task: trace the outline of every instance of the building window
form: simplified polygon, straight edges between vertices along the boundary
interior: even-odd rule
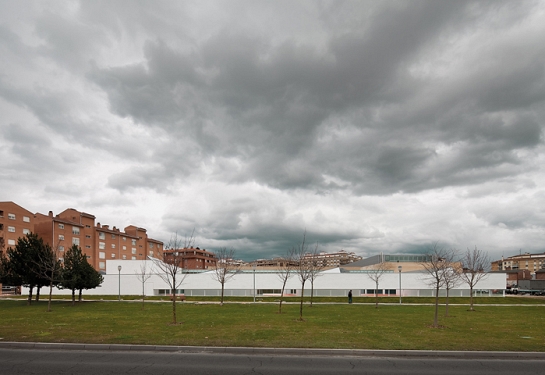
[[[15,240],[11,239],[8,239],[8,245],[15,245]]]
[[[24,235],[29,234],[30,234],[30,230],[28,229],[23,229],[23,234],[26,234]]]
[[[104,240],[105,238],[105,233],[103,232],[99,232],[99,239],[100,239]]]
[[[65,236],[61,234],[61,235],[58,236],[59,240],[59,241],[63,241],[65,238],[63,237]]]
[[[111,238],[114,239],[116,238],[116,235],[115,234],[111,234]]]
[[[10,232],[14,233],[15,231],[15,227],[11,226],[8,226],[8,232]]]
[[[123,255],[122,258],[124,260],[126,260],[126,255]]]
[[[99,259],[105,259],[105,252],[99,252]]]
[[[1,219],[4,215],[4,214],[3,210],[0,210],[0,217]]]
[[[101,269],[105,269],[105,262],[99,262],[99,268]]]
[[[4,226],[3,223],[0,223],[0,231],[3,231],[4,230]]]
[[[91,226],[89,225],[85,225],[85,228],[91,228]]]
[[[58,259],[61,263],[62,261],[63,263],[64,259],[63,257],[59,257]]]
[[[136,260],[136,257],[134,256],[133,255],[131,259],[133,260]]]
[[[72,234],[77,235],[81,234],[80,233],[80,231],[79,227],[72,227]]]
[[[149,255],[152,256],[154,255],[154,252],[153,251],[149,251]]]
[[[89,239],[92,237],[89,235],[84,236],[88,239]]]
[[[8,213],[8,219],[13,220],[17,219],[16,218],[16,215],[11,213]]]
[[[99,249],[105,249],[105,243],[103,242],[99,242]]]
[[[125,250],[126,250],[126,246],[123,246],[122,249]]]
[[[62,252],[63,250],[64,252],[64,246],[60,246],[59,245],[58,250]]]
[[[64,229],[64,224],[60,223],[58,225],[59,230],[60,229]]]
[[[150,249],[154,248],[154,244],[153,243],[149,243],[149,247]]]
[[[132,239],[132,245],[135,246],[136,246],[136,239]]]
[[[80,244],[80,239],[78,238],[72,238],[72,244],[75,245],[79,246]]]
[[[126,237],[123,236],[122,239],[124,241],[126,241]]]
[[[111,248],[115,249],[116,247],[116,245],[115,244],[111,244]]]
[[[132,254],[136,254],[136,250],[134,247],[132,250]]]
[[[27,216],[23,216],[23,222],[30,222],[30,218]]]
[[[92,247],[90,245],[86,245],[85,248],[89,249]]]
[[[111,254],[111,258],[115,258],[116,255],[113,253]]]

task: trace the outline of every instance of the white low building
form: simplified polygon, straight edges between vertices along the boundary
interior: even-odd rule
[[[93,290],[84,291],[84,295],[142,295],[143,289],[146,296],[170,295],[169,285],[157,273],[157,269],[151,260],[107,260],[103,285]],[[314,282],[314,296],[346,296],[351,289],[354,296],[374,295],[375,284],[365,272],[357,272],[341,273],[339,268],[321,272]],[[225,284],[225,296],[263,296],[278,295],[283,285],[277,274],[272,271],[248,270],[237,274]],[[378,290],[381,295],[398,296],[401,289],[401,296],[434,296],[434,291],[429,282],[429,275],[421,272],[410,272],[404,273],[392,272],[384,274],[380,280]],[[178,288],[178,292],[190,296],[219,296],[221,292],[221,285],[214,277],[214,271],[182,274],[183,282]],[[476,285],[474,294],[482,296],[504,295],[506,284],[505,273],[490,273]],[[286,284],[285,295],[301,296],[301,283],[295,273]],[[469,296],[469,286],[462,283],[450,291],[450,296]],[[145,265],[149,278],[142,283],[142,269]],[[310,295],[311,284],[308,280],[305,285],[304,295]],[[55,289],[53,294],[70,294],[72,291]],[[28,293],[28,289],[24,288],[22,293]],[[441,290],[440,295],[444,295],[445,291]]]

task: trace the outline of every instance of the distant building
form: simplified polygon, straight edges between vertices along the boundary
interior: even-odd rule
[[[545,253],[532,254],[528,253],[521,254],[512,256],[491,262],[491,271],[506,271],[525,270],[529,271],[531,275],[535,275],[535,273],[545,267]]]
[[[214,269],[216,266],[217,258],[215,254],[204,249],[200,249],[199,247],[189,247],[191,248],[172,249],[164,250],[164,259],[166,263],[172,263],[175,258],[179,260],[179,267],[183,269],[196,270],[203,270]],[[176,253],[176,257],[172,254]]]
[[[346,265],[342,268],[347,271],[370,270],[374,269],[378,265],[382,263],[387,263],[392,271],[398,272],[400,265],[402,272],[407,272],[420,271],[424,270],[423,264],[429,260],[431,256],[424,254],[393,254],[389,255],[383,254],[379,254],[374,256],[357,261]]]
[[[39,236],[57,252],[62,261],[64,252],[68,250],[72,245],[78,245],[86,255],[89,263],[97,270],[104,273],[106,269],[106,260],[120,259],[125,260],[144,260],[148,254],[152,256],[163,250],[163,242],[148,237],[146,229],[132,225],[125,227],[123,231],[114,226],[95,224],[96,216],[70,208],[54,216],[52,210],[47,215],[39,213],[34,214],[18,205],[12,202],[0,202],[0,244],[4,241],[6,249],[15,246],[18,238],[32,232]]]
[[[319,267],[327,268],[331,268],[338,267],[344,265],[349,264],[362,259],[362,257],[357,255],[353,252],[348,252],[344,250],[337,251],[339,252],[328,253],[322,252],[318,254],[314,254],[308,253],[303,256],[303,261],[312,261],[316,262]]]

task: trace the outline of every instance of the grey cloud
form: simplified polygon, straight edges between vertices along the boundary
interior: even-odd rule
[[[244,181],[253,178],[276,188],[304,188],[319,190],[336,188],[324,180],[324,173],[339,177],[355,191],[364,194],[385,194],[396,191],[415,191],[444,186],[453,182],[452,175],[468,176],[468,172],[476,168],[498,168],[496,176],[504,176],[503,164],[519,164],[510,150],[538,145],[542,126],[525,114],[513,123],[480,124],[478,119],[486,109],[471,105],[472,113],[466,114],[459,101],[469,99],[444,96],[443,106],[455,99],[456,106],[448,112],[448,123],[457,123],[455,135],[451,127],[443,128],[440,106],[424,125],[430,130],[424,135],[418,117],[427,112],[429,108],[386,126],[375,120],[351,118],[357,128],[374,128],[374,138],[362,139],[359,147],[347,141],[336,143],[337,153],[323,147],[316,141],[325,121],[333,116],[344,119],[355,105],[370,111],[387,99],[402,78],[414,83],[413,92],[436,82],[423,84],[399,75],[400,69],[442,32],[452,33],[467,13],[467,4],[460,2],[444,4],[422,2],[414,6],[397,5],[380,10],[377,20],[362,28],[362,33],[348,33],[332,38],[325,55],[312,46],[285,42],[275,47],[264,37],[243,35],[236,31],[223,30],[190,52],[174,49],[161,40],[145,44],[145,64],[96,70],[91,77],[108,93],[112,110],[122,116],[130,116],[143,123],[159,125],[181,136],[193,138],[201,156],[210,161],[217,155],[229,154],[239,159],[243,168],[231,171],[233,181]],[[422,138],[431,143],[466,142],[459,161],[445,161],[432,148],[415,146]],[[481,142],[492,143],[494,150],[486,150]],[[479,24],[479,18],[465,18],[471,24]],[[443,171],[429,169],[430,165],[447,169]],[[494,171],[480,175],[493,179]],[[475,98],[484,98],[482,88]],[[397,106],[403,111],[405,106],[402,100]],[[473,183],[484,180],[475,176]],[[493,79],[483,77],[486,83]]]

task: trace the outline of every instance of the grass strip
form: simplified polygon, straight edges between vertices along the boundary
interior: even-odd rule
[[[143,310],[140,303],[124,301],[99,301],[78,303],[73,307],[69,301],[54,301],[52,312],[46,312],[46,301],[35,302],[29,307],[23,300],[0,300],[1,321],[0,326],[0,338],[6,341],[52,342],[207,346],[274,347],[383,349],[404,350],[444,350],[545,351],[545,321],[544,306],[504,304],[503,306],[479,305],[476,311],[470,313],[467,306],[450,306],[450,317],[443,316],[445,307],[441,307],[440,328],[431,328],[433,317],[433,306],[421,305],[383,305],[376,309],[373,305],[357,304],[318,304],[304,307],[304,321],[298,321],[299,305],[286,304],[281,315],[276,304],[252,303],[240,303],[223,305],[199,303],[177,303],[178,320],[184,324],[171,325],[171,303],[146,303]],[[530,300],[517,298],[518,302]]]

